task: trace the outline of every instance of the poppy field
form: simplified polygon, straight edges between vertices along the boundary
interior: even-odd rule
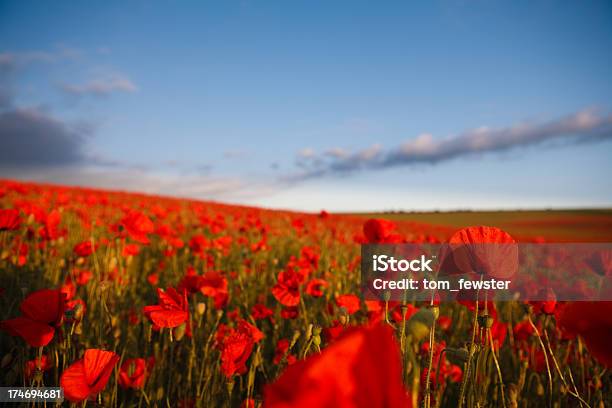
[[[0,180],[0,385],[26,387],[63,387],[65,405],[115,407],[465,407],[612,407],[612,302],[511,301],[396,302],[362,300],[360,289],[360,243],[440,243],[463,237],[482,242],[552,242],[556,237],[547,233],[515,235],[485,221],[462,227],[428,223],[397,217],[300,213],[128,193]],[[600,213],[596,225],[610,225],[610,213]],[[601,228],[591,240],[601,240],[606,231]],[[590,240],[583,230],[580,241]]]

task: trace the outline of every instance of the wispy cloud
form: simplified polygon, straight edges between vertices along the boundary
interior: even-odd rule
[[[61,87],[63,91],[69,94],[79,96],[89,95],[102,96],[106,96],[112,93],[117,92],[132,93],[137,91],[137,86],[128,78],[122,75],[115,75],[94,79],[83,84],[63,84]]]
[[[612,115],[600,115],[592,110],[584,110],[552,121],[539,123],[525,122],[502,128],[481,127],[445,138],[437,138],[428,133],[422,134],[394,148],[386,150],[379,145],[374,145],[356,152],[350,152],[336,148],[318,154],[309,149],[307,155],[302,151],[298,153],[296,160],[301,171],[288,177],[293,180],[313,178],[332,174],[349,173],[360,170],[379,169],[423,163],[434,164],[461,157],[484,153],[501,152],[533,145],[546,145],[553,142],[588,143],[612,138]]]
[[[17,52],[11,51],[0,52],[0,69],[13,69],[20,66],[28,65],[34,63],[52,63],[64,60],[73,60],[78,58],[83,54],[80,50],[59,44],[53,50],[37,50],[21,51]]]

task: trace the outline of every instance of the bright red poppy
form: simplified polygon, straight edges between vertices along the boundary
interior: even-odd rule
[[[27,296],[21,304],[20,308],[22,316],[0,322],[0,328],[7,331],[10,335],[22,337],[27,343],[33,347],[39,347],[46,346],[53,338],[55,333],[55,329],[61,325],[63,318],[66,305],[66,295],[59,290],[43,289],[34,292]]]
[[[124,228],[128,235],[134,240],[147,245],[149,242],[148,234],[153,233],[155,228],[153,223],[147,216],[140,212],[136,211],[131,211],[122,218],[119,225]]]
[[[345,309],[348,314],[353,314],[360,309],[360,301],[358,297],[354,295],[350,294],[341,295],[336,297],[336,302],[337,306]]]
[[[509,279],[518,272],[518,247],[515,240],[507,233],[499,228],[482,226],[463,228],[452,235],[448,242],[452,258],[459,271],[463,273],[473,273],[482,274],[501,279]]]
[[[273,296],[284,306],[295,306],[299,304],[300,298],[300,293],[299,289],[301,284],[301,276],[289,268],[288,270],[279,272],[277,284],[272,289]]]
[[[355,408],[412,407],[402,381],[401,357],[390,327],[385,325],[378,325],[368,328],[364,327],[349,329],[320,354],[314,354],[305,360],[299,361],[288,367],[278,380],[264,388],[264,405],[269,408],[291,407],[298,408],[324,407]]]
[[[146,317],[157,326],[161,328],[174,328],[188,321],[189,315],[187,296],[185,291],[179,292],[173,288],[169,288],[165,291],[159,288],[157,290],[160,304],[156,305],[145,306],[143,310]]]
[[[322,289],[328,286],[328,282],[322,279],[312,279],[307,283],[306,287],[305,292],[311,296],[315,297],[319,297],[323,296],[323,291]]]
[[[72,402],[80,402],[95,396],[104,389],[112,373],[114,367],[118,362],[120,358],[116,353],[97,349],[87,349],[82,359],[78,360],[68,367],[62,374],[60,380],[60,385],[63,389],[65,398]]]

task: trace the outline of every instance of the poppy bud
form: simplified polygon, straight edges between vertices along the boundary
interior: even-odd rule
[[[308,340],[312,335],[313,324],[309,324],[306,330],[305,336]]]
[[[317,325],[314,325],[313,332],[313,333],[315,336],[319,336],[321,334],[322,330],[321,326]]]
[[[439,306],[435,305],[431,305],[429,309],[432,311],[434,318],[434,320],[437,320],[439,316]]]
[[[175,339],[176,341],[180,341],[184,336],[186,332],[186,323],[184,323],[173,329],[174,340]]]
[[[339,317],[339,321],[341,325],[346,326],[348,324],[349,316],[345,314],[344,314]]]
[[[485,328],[490,329],[494,323],[494,319],[490,316],[485,314],[478,316],[478,323],[481,328]]]
[[[204,315],[204,314],[206,310],[206,304],[202,302],[200,302],[196,304],[196,306],[195,310],[197,314],[201,316]]]
[[[321,339],[320,335],[314,335],[312,339],[312,342],[315,347],[319,347],[321,343]]]
[[[296,329],[293,333],[293,334],[290,346],[289,348],[292,348],[296,343],[300,336],[300,332],[297,330]]]
[[[415,313],[411,317],[408,322],[407,327],[407,333],[411,335],[414,341],[417,342],[429,335],[430,328],[432,325],[435,318],[433,312],[429,309],[425,308],[421,308]]]
[[[155,398],[157,401],[161,401],[163,398],[164,394],[164,390],[163,386],[161,386],[157,389],[156,393]]]
[[[79,322],[75,327],[73,333],[78,336],[80,336],[82,333],[82,324]]]
[[[539,396],[543,396],[545,392],[544,387],[542,384],[543,383],[538,383],[536,390],[536,394]]]

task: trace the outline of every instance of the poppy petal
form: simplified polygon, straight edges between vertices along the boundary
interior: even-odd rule
[[[90,395],[91,391],[86,379],[83,360],[78,360],[66,369],[62,374],[60,380],[60,385],[64,392],[64,397],[70,401],[75,402],[79,402],[85,400]]]
[[[188,312],[176,310],[163,310],[161,311],[156,311],[149,313],[149,317],[152,322],[158,326],[164,328],[171,328],[176,327],[185,322],[188,318]]]
[[[21,311],[24,316],[37,321],[51,324],[60,320],[63,312],[64,296],[59,290],[42,289],[34,292],[27,296],[20,306]]]
[[[54,338],[55,329],[47,324],[36,321],[23,317],[18,317],[13,319],[7,320],[0,323],[0,327],[4,329],[14,336],[21,336],[31,347],[40,347],[45,346]]]
[[[89,385],[90,385],[92,394],[96,394],[105,387],[115,365],[119,360],[119,356],[113,352],[95,349],[89,349],[85,351],[84,359],[84,364],[85,376]]]

